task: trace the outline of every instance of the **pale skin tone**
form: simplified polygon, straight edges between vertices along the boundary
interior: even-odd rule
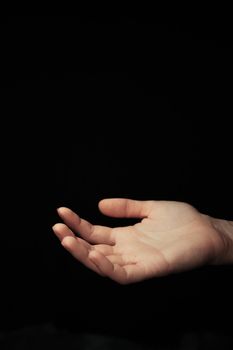
[[[93,224],[81,218],[69,208],[62,207],[58,209],[58,213],[64,223],[54,224],[53,230],[63,246],[79,261],[87,267],[102,276],[108,277],[121,284],[127,284],[141,281],[150,278],[162,276],[187,270],[204,265],[233,264],[233,222],[224,220],[215,219],[202,214],[189,204],[169,201],[142,201],[119,198],[105,199],[99,202],[99,209],[103,214],[113,217],[139,218],[141,222],[125,227],[116,227],[112,228]]]

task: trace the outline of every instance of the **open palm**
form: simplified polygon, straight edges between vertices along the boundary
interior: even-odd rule
[[[138,223],[132,226],[111,228],[106,226],[94,225],[80,217],[68,208],[59,208],[58,212],[64,223],[59,223],[53,226],[53,230],[60,240],[63,246],[79,261],[102,276],[106,276],[122,284],[137,282],[148,278],[165,275],[193,268],[205,264],[213,262],[223,248],[223,244],[220,234],[213,226],[209,217],[200,213],[194,208],[186,203],[167,201],[140,201],[128,199],[116,198],[100,200],[99,208],[105,215],[116,217],[127,217],[143,219]]]

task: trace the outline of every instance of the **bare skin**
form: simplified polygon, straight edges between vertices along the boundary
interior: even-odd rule
[[[100,275],[108,277],[121,284],[127,284],[183,271],[207,264],[227,264],[233,263],[233,222],[216,219],[202,214],[189,204],[169,201],[141,201],[119,198],[101,200],[98,207],[103,214],[113,217],[120,217],[141,218],[140,222],[130,226],[113,228],[95,225],[81,218],[70,209],[64,207],[58,208],[58,213],[64,223],[58,223],[53,226],[54,232],[60,240],[62,245],[80,262]]]

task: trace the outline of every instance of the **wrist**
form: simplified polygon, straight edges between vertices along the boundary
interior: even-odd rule
[[[224,249],[222,251],[220,255],[216,260],[214,264],[216,265],[227,264],[232,264],[233,262],[233,221],[223,220],[221,219],[211,218],[211,223],[212,221],[213,226],[218,233],[220,238],[223,243],[223,245]]]

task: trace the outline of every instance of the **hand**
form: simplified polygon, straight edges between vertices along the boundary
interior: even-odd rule
[[[53,229],[64,247],[78,260],[86,266],[101,275],[106,276],[122,284],[126,284],[154,277],[161,276],[186,270],[206,264],[214,264],[220,256],[224,255],[225,242],[222,236],[212,223],[211,218],[198,212],[195,208],[186,203],[167,201],[142,201],[116,198],[100,200],[99,209],[103,214],[114,217],[141,218],[140,222],[130,226],[113,228],[91,224],[67,208],[62,207],[57,210],[64,223],[54,224]]]

